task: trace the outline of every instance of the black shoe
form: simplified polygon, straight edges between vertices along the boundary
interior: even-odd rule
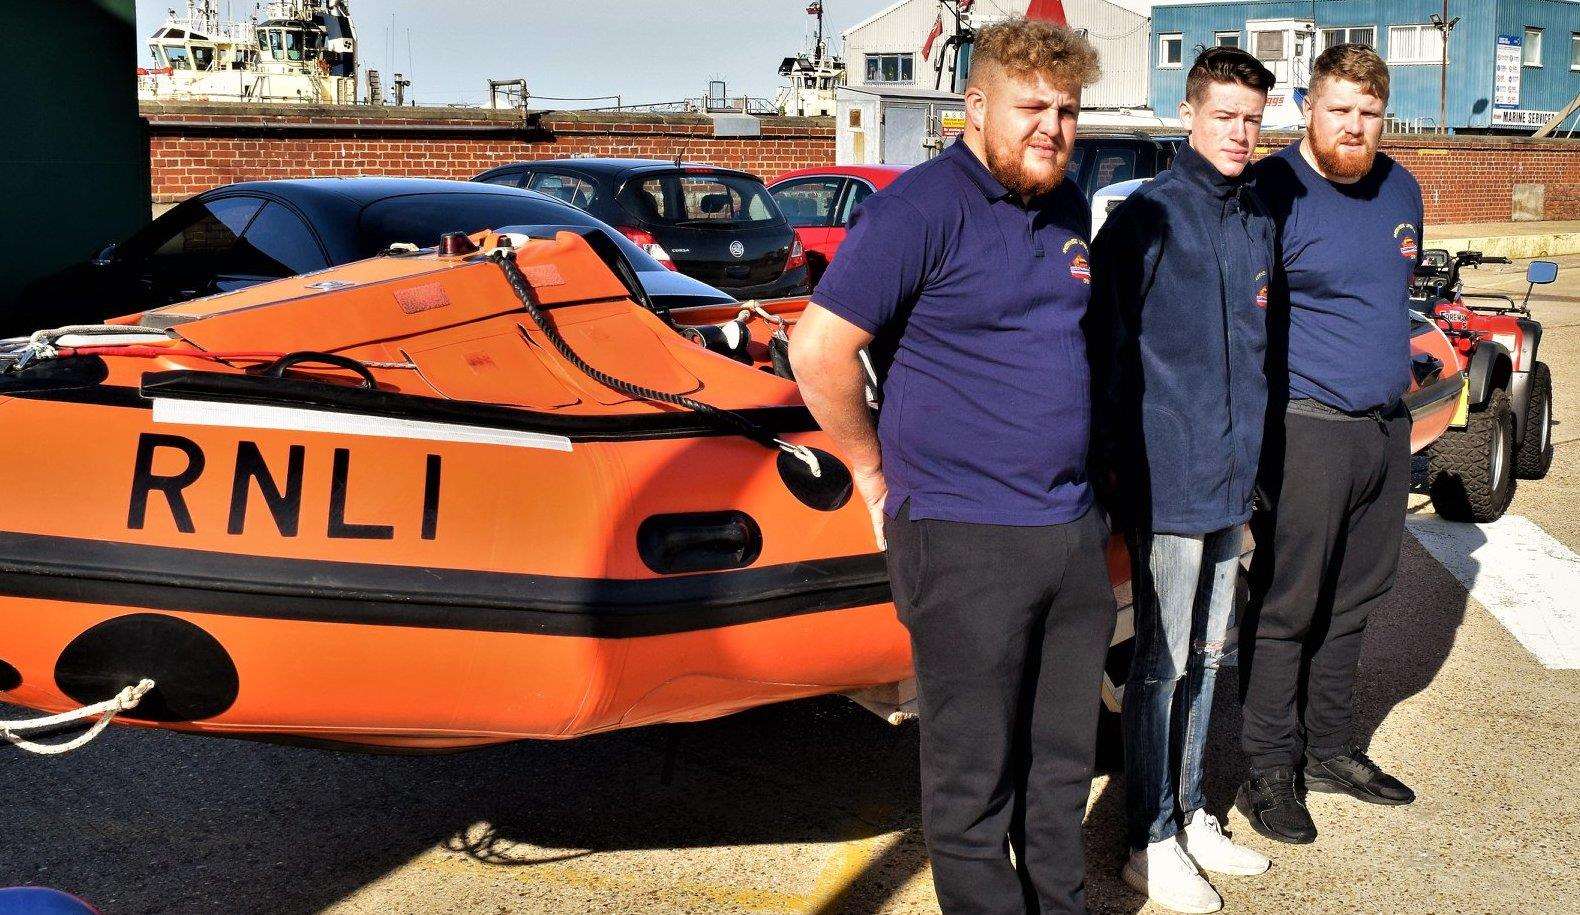
[[[1409,787],[1384,771],[1358,749],[1352,749],[1323,760],[1317,760],[1308,753],[1305,768],[1305,784],[1308,790],[1330,793],[1342,793],[1365,802],[1392,806],[1407,805],[1415,800],[1415,794]]]
[[[1239,790],[1234,804],[1258,833],[1272,840],[1293,844],[1309,844],[1317,838],[1317,830],[1305,805],[1297,795],[1294,769],[1290,765],[1252,770],[1250,778]]]

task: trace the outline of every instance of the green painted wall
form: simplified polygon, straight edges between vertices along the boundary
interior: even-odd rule
[[[134,0],[5,0],[0,3],[0,35],[6,36],[6,53],[1,55],[0,154],[0,308],[9,307],[25,283],[92,255],[105,242],[122,238],[149,220],[151,207],[146,129],[137,109]]]

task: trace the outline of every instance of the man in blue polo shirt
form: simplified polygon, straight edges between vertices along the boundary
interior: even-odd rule
[[[1423,206],[1419,184],[1401,165],[1377,151],[1389,92],[1389,71],[1373,49],[1358,45],[1337,45],[1320,54],[1314,65],[1305,110],[1309,126],[1303,141],[1258,164],[1255,181],[1279,228],[1282,267],[1269,324],[1269,412],[1259,484],[1266,504],[1252,523],[1257,546],[1252,569],[1252,599],[1241,637],[1243,748],[1252,768],[1236,804],[1259,833],[1282,842],[1311,843],[1318,833],[1296,786],[1300,767],[1307,790],[1340,792],[1370,803],[1401,806],[1415,799],[1410,789],[1380,768],[1352,741],[1353,684],[1367,619],[1391,588],[1397,567],[1410,477],[1410,416],[1400,401],[1409,384],[1409,284],[1422,238]]]
[[[1105,563],[1106,524],[1093,508],[1085,471],[1090,421],[1090,382],[1081,323],[1089,299],[1088,210],[1082,193],[1064,177],[1083,88],[1098,77],[1097,57],[1086,40],[1070,30],[1020,18],[984,28],[977,35],[966,97],[967,126],[961,140],[866,200],[792,338],[791,358],[806,404],[849,461],[883,543],[900,618],[910,631],[919,695],[923,824],[940,905],[946,913],[1085,912],[1082,822],[1090,785],[1103,659],[1114,629],[1115,606]],[[858,351],[869,345],[876,364],[887,368],[877,429],[865,403]]]

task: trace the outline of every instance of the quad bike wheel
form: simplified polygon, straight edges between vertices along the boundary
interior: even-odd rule
[[[1515,487],[1515,458],[1513,417],[1508,392],[1498,389],[1483,407],[1470,411],[1465,429],[1449,429],[1427,451],[1431,496],[1438,515],[1446,520],[1483,523],[1496,520],[1503,514],[1512,499]]]
[[[1525,417],[1525,435],[1516,453],[1516,474],[1523,479],[1542,479],[1550,468],[1554,452],[1551,436],[1552,412],[1552,382],[1550,370],[1546,363],[1536,362],[1531,371]]]

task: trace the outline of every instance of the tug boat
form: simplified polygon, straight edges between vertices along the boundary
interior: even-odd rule
[[[466,748],[527,738],[566,738],[640,725],[707,719],[769,702],[846,692],[874,710],[903,714],[911,659],[864,506],[790,380],[785,344],[806,299],[670,311],[655,310],[617,248],[600,233],[527,228],[445,237],[437,248],[402,252],[86,326],[45,331],[0,345],[0,464],[6,467],[0,529],[0,699],[54,713],[102,701],[147,678],[156,684],[119,722],[225,736],[412,751]],[[1128,667],[1129,614],[1122,614],[1103,695],[1113,711]],[[1108,566],[1122,606],[1128,604],[1128,562],[1116,538]],[[1436,404],[1453,405],[1444,385],[1422,373]]]

